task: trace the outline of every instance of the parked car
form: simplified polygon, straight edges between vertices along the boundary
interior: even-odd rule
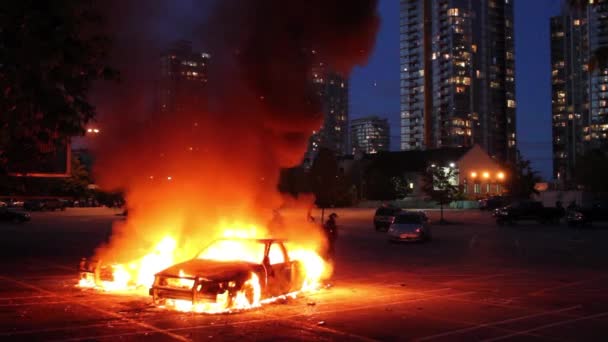
[[[403,211],[396,216],[388,231],[389,241],[430,241],[432,237],[428,216],[422,212]]]
[[[506,223],[511,224],[521,221],[528,220],[535,221],[541,223],[558,223],[565,215],[565,209],[562,207],[544,207],[542,203],[537,201],[523,200],[525,201],[517,201],[510,205],[496,209],[494,214],[497,224],[501,225]]]
[[[498,208],[504,207],[510,203],[510,198],[509,198],[505,196],[491,196],[486,198],[478,200],[479,209],[482,210],[494,210]]]
[[[32,211],[40,211],[44,210],[44,202],[41,200],[25,200],[24,203],[23,207],[25,210]]]
[[[47,199],[43,201],[43,210],[55,211],[56,210],[65,210],[65,204],[62,200],[58,199]]]
[[[5,207],[0,207],[0,221],[8,221],[20,223],[28,221],[30,221],[30,216],[28,213],[9,208]]]
[[[589,207],[581,207],[569,209],[567,215],[567,222],[569,226],[574,227],[579,226],[590,225],[596,222],[604,222],[608,221],[608,203],[604,203],[598,202]]]
[[[396,207],[381,207],[376,210],[373,221],[376,230],[382,230],[387,231],[395,219],[396,215],[398,215],[401,211],[401,209]]]

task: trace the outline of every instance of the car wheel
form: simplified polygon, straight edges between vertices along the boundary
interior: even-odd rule
[[[245,283],[241,289],[241,290],[245,295],[245,297],[249,303],[250,306],[254,304],[255,298],[255,292],[253,287],[251,284]]]

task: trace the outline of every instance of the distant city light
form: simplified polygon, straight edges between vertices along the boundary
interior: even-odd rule
[[[453,162],[449,164],[450,169],[451,168],[454,168],[455,166],[455,162],[454,164]]]
[[[171,175],[170,177],[169,175],[167,178],[168,181],[171,181],[172,179]]]

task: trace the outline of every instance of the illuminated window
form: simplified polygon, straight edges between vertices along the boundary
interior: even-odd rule
[[[516,102],[514,100],[510,99],[508,100],[507,101],[507,107],[512,108],[516,108]]]
[[[450,8],[448,11],[448,15],[451,16],[458,16],[459,14],[459,9],[457,8]]]
[[[474,186],[474,193],[477,194],[481,193],[481,185],[479,183],[475,183]]]
[[[278,244],[274,243],[270,246],[270,248],[268,254],[269,260],[272,265],[277,264],[284,263],[285,261],[285,257],[283,252],[281,248]]]

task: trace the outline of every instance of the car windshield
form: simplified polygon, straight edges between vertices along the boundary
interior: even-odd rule
[[[376,210],[376,215],[381,216],[391,216],[396,214],[399,210],[398,208],[380,208]]]
[[[233,240],[225,239],[215,241],[205,248],[197,257],[197,259],[201,259],[221,261],[242,261],[260,264],[263,260],[265,251],[265,243],[257,240],[235,239]]]
[[[418,224],[422,223],[422,216],[418,214],[404,214],[397,216],[394,223],[399,224]]]

